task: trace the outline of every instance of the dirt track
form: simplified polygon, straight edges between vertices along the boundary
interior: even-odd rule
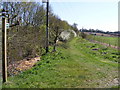
[[[96,43],[109,47],[114,48],[120,50],[120,47],[111,45],[106,43],[98,42],[100,41],[90,40],[90,42]]]

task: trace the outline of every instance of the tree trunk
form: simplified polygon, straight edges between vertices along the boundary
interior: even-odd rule
[[[54,40],[53,52],[57,51],[56,50],[56,45],[57,37],[59,36],[56,36]]]

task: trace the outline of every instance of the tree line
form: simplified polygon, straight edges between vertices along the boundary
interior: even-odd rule
[[[10,27],[7,31],[7,45],[8,63],[11,63],[17,60],[22,60],[20,59],[35,57],[44,54],[46,45],[45,40],[46,42],[46,11],[45,7],[42,3],[38,2],[2,2],[1,4],[5,10],[8,10],[7,14],[9,14],[8,22],[10,23]],[[62,31],[71,29],[76,31],[76,32],[78,31],[77,26],[77,24],[70,25],[67,21],[63,20],[60,19],[59,16],[55,15],[52,10],[52,8],[50,5],[49,14],[49,40],[50,46],[53,46],[53,51],[56,51],[56,43],[58,39],[60,34]],[[1,7],[0,7],[1,9],[3,8]]]
[[[80,29],[80,32],[88,32],[97,33],[110,34],[120,34],[120,31],[111,32],[109,31],[105,31],[97,29],[82,29],[84,28]]]

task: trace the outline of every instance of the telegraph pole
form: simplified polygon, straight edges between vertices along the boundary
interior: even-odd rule
[[[46,8],[46,53],[50,52],[49,51],[49,0],[47,0],[46,5],[47,3]]]
[[[49,0],[42,0],[42,3],[46,3],[46,53],[50,52],[49,51]]]
[[[6,21],[5,12],[6,12],[3,8],[2,15],[3,15],[2,18],[2,71],[3,83],[6,82],[7,82],[7,36],[6,25]]]
[[[8,21],[9,23],[9,16],[8,11],[3,9],[2,12],[2,71],[3,83],[6,82],[7,82],[7,29],[9,28],[9,24],[8,22],[7,24],[7,19],[8,17]],[[17,22],[17,23],[11,25],[11,27],[14,26],[19,25],[20,22],[20,18]]]

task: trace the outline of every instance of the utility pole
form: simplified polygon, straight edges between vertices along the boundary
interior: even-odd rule
[[[6,23],[7,22],[7,18],[8,18],[8,22],[9,22],[9,16],[8,11],[3,9],[2,12],[2,71],[3,83],[6,82],[7,82],[7,30],[9,27],[9,23]],[[20,17],[19,20],[18,19],[17,23],[10,25],[12,26],[10,27],[15,26],[20,24]]]
[[[6,25],[6,21],[5,12],[6,12],[3,8],[2,13],[2,71],[3,83],[6,82],[7,82],[7,36]]]
[[[49,0],[47,0],[46,4],[47,2],[46,11],[46,53],[50,52],[49,51]]]
[[[46,3],[46,53],[50,52],[49,51],[49,0],[42,0],[43,3]]]

